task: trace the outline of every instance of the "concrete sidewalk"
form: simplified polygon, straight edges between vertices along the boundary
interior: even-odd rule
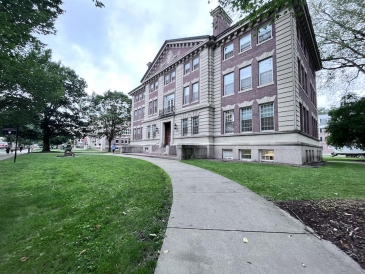
[[[162,251],[168,250],[167,254],[161,251],[155,273],[159,274],[214,273],[228,273],[232,274],[241,273],[276,273],[281,274],[314,273],[365,273],[356,262],[328,241],[318,239],[300,222],[268,201],[244,187],[226,178],[211,172],[173,160],[127,155],[121,155],[145,160],[153,163],[165,170],[171,178],[173,187],[173,202]],[[247,238],[248,242],[244,243],[243,238]]]

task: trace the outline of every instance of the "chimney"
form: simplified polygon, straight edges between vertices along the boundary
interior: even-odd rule
[[[216,36],[218,35],[230,27],[231,23],[233,22],[231,18],[229,16],[224,10],[221,6],[219,6],[216,8],[210,13],[213,18],[213,35]]]
[[[146,65],[149,67],[150,67],[152,63],[150,62],[149,61]]]

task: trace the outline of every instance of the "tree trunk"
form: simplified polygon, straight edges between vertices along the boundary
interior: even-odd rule
[[[43,138],[42,136],[43,142],[43,147],[42,152],[50,152],[50,137],[48,124],[47,123],[44,125],[43,132]]]
[[[108,152],[111,152],[111,143],[112,139],[108,139]]]

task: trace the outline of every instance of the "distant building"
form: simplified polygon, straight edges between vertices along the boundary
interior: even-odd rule
[[[326,143],[326,138],[328,134],[326,133],[325,128],[330,118],[328,114],[321,114],[323,115],[318,115],[318,134],[321,147],[322,145],[323,154],[327,155],[331,154],[334,150],[334,148]]]
[[[194,158],[208,158],[300,164],[322,160],[322,149],[318,141],[318,127],[315,73],[322,68],[320,57],[307,5],[295,5],[294,10],[283,10],[279,19],[272,23],[270,18],[263,20],[258,19],[252,28],[248,21],[231,26],[232,20],[222,8],[218,7],[211,12],[213,19],[213,35],[166,40],[153,61],[147,64],[148,68],[139,85],[129,93],[133,97],[132,110],[132,137],[129,152],[176,154],[179,159]],[[301,18],[293,17],[293,12],[302,12]]]

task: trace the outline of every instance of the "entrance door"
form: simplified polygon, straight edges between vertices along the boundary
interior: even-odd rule
[[[170,145],[171,137],[171,122],[167,122],[169,123],[164,123],[165,128],[165,132],[164,145],[167,146],[165,145]]]

